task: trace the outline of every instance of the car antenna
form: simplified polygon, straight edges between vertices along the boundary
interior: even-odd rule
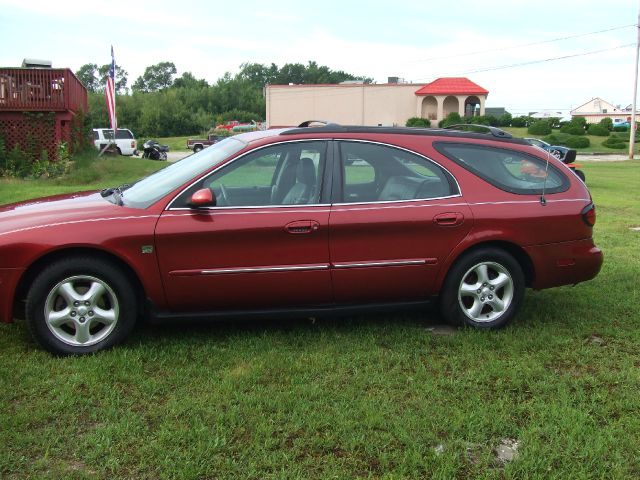
[[[540,198],[540,202],[542,206],[546,206],[547,201],[546,203],[545,193],[547,180],[548,176],[548,172],[550,157],[550,152],[551,151],[547,150],[547,154],[544,179],[542,191]]]

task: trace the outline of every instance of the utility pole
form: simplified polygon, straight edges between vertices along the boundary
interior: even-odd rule
[[[638,74],[638,68],[640,49],[640,8],[639,8],[637,24],[636,23],[637,36],[637,40],[634,73],[634,82],[632,110],[632,113],[630,129],[629,154],[629,159],[633,160],[634,156],[634,152],[636,129],[636,106],[637,96]]]

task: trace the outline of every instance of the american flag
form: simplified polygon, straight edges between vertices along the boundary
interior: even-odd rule
[[[111,46],[111,51],[112,61],[110,67],[105,90],[105,94],[108,113],[111,127],[115,132],[117,128],[117,122],[115,104],[115,61],[114,57],[113,46]]]

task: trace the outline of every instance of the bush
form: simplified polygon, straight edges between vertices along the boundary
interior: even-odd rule
[[[569,124],[571,124],[582,127],[584,131],[587,125],[587,120],[583,117],[575,116],[577,117],[572,117],[572,119]]]
[[[580,135],[585,135],[585,131],[583,127],[578,125],[571,122],[564,125],[560,128],[560,132],[568,134],[577,136]]]
[[[613,127],[613,122],[611,118],[609,117],[604,117],[599,123],[599,125],[605,128],[609,131],[611,131]]]
[[[513,118],[512,117],[511,126],[520,128],[524,127],[528,127],[532,122],[532,121],[531,117],[527,116],[520,116],[518,117]]]
[[[583,136],[570,136],[564,143],[567,147],[574,148],[585,148],[590,146],[590,140]]]
[[[408,127],[430,127],[431,123],[429,119],[427,119],[419,117],[412,117],[407,120],[406,125]]]
[[[627,144],[621,138],[615,137],[612,136],[602,142],[602,146],[612,149],[617,149],[621,150],[627,148]]]
[[[590,124],[587,131],[589,135],[600,136],[605,137],[610,135],[609,129],[604,126],[600,124]]]
[[[618,132],[625,132],[629,130],[629,127],[623,126],[614,126],[613,129],[613,131]]]
[[[487,115],[483,116],[475,116],[465,119],[471,124],[483,125],[490,126],[498,126],[498,120],[495,116],[491,115]]]
[[[548,121],[544,120],[539,120],[530,125],[528,129],[528,133],[534,135],[547,135],[551,134],[551,127]]]
[[[552,145],[558,145],[561,141],[557,135],[556,134],[552,134],[543,138],[542,140]]]
[[[551,117],[547,119],[552,129],[553,128],[559,128],[560,126],[560,118],[558,117]]]
[[[511,114],[507,112],[499,117],[498,116],[498,121],[497,125],[503,127],[507,127],[511,126],[512,122],[513,119]]]
[[[464,123],[460,115],[456,112],[452,112],[448,114],[446,118],[440,121],[438,125],[440,128],[444,128],[451,125],[461,124]]]

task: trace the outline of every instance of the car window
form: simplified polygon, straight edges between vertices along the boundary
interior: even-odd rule
[[[463,167],[489,183],[505,191],[518,194],[541,194],[543,189],[548,193],[553,193],[567,190],[569,186],[568,178],[551,163],[547,166],[547,162],[535,156],[514,150],[492,147],[483,145],[465,144],[435,143],[436,149]]]
[[[131,131],[126,129],[119,129],[117,130],[116,131],[116,139],[133,139],[134,137]]]
[[[323,172],[326,159],[326,142],[313,141],[315,142],[296,142],[279,144],[260,149],[236,160],[194,185],[181,196],[174,206],[187,206],[191,195],[199,189],[208,188],[212,191],[216,199],[216,206],[221,207],[316,204],[320,201]]]
[[[98,131],[94,130],[93,131],[93,136],[94,140],[98,140],[99,139],[99,135]]]
[[[341,201],[347,203],[406,200],[439,198],[459,194],[457,184],[448,172],[433,162],[416,154],[388,146],[363,142],[340,142],[340,155],[343,177],[343,192]]]

